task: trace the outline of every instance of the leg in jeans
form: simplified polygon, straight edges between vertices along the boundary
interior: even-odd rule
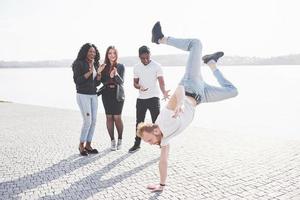
[[[203,80],[202,77],[200,69],[201,64],[201,60],[200,59],[202,56],[202,45],[199,39],[180,39],[169,37],[168,37],[167,41],[167,45],[169,45],[185,51],[189,51],[189,55],[186,66],[184,77],[185,79],[200,80],[198,79]]]
[[[91,124],[87,137],[87,142],[91,142],[92,140],[95,129],[97,117],[98,101],[98,99],[96,95],[93,95],[91,98]]]
[[[201,64],[200,60],[202,51],[202,46],[200,41],[196,39],[179,39],[168,37],[167,40],[167,45],[173,46],[180,49],[190,52],[187,63],[184,76],[180,84],[184,86],[186,91],[194,93],[201,95],[201,103],[207,102],[211,102],[218,101],[233,97],[237,95],[237,90],[232,83],[225,79],[221,72],[214,66],[213,72],[219,83],[223,87],[217,87],[206,84],[203,80],[200,69]],[[213,62],[212,65],[216,65]]]
[[[160,105],[159,98],[155,97],[150,99],[149,98],[149,103],[148,107],[151,115],[152,123],[156,123],[155,122],[160,112]]]
[[[213,71],[213,73],[216,78],[218,82],[222,87],[218,87],[209,85],[205,83],[204,92],[204,98],[200,101],[203,102],[214,102],[219,101],[237,96],[238,92],[236,87],[229,81],[226,79],[220,71],[221,70],[217,69]]]
[[[77,94],[77,102],[79,106],[83,119],[83,123],[81,131],[80,140],[81,143],[83,143],[87,141],[87,137],[91,124],[92,121],[91,116],[91,103],[89,95],[79,94]]]
[[[144,122],[146,114],[147,108],[145,104],[146,99],[137,99],[136,106],[136,129],[137,131],[137,127],[140,122]],[[137,136],[135,138],[135,143],[138,147],[139,146],[141,142],[141,138]]]

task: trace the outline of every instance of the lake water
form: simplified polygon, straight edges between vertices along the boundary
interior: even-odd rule
[[[212,129],[228,131],[236,131],[242,134],[246,133],[253,134],[268,134],[276,136],[280,136],[300,139],[300,66],[225,66],[220,68],[226,77],[235,84],[239,91],[238,97],[220,102],[203,104],[199,105],[192,125]],[[73,82],[71,68],[26,68],[24,69],[0,69],[0,100],[5,100],[19,103],[37,105],[68,109],[79,110],[76,101],[75,92],[75,86]],[[135,104],[138,91],[133,88],[133,67],[126,67],[125,84],[126,100],[124,106],[123,115],[128,116],[135,117]],[[184,67],[165,67],[164,72],[166,85],[168,89],[174,90],[184,71]],[[208,84],[218,85],[208,68],[203,67],[203,76]],[[104,114],[104,111],[101,99],[99,99],[99,112]],[[150,119],[149,114],[147,114],[148,121]],[[162,106],[166,104],[162,100]]]

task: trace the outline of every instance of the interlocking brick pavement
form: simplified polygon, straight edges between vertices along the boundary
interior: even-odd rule
[[[143,143],[141,150],[133,154],[126,153],[134,141],[135,119],[128,117],[124,117],[124,130],[123,149],[112,153],[109,149],[110,143],[105,126],[105,116],[99,114],[93,144],[101,153],[82,158],[78,153],[78,143],[81,124],[81,116],[79,112],[75,111],[0,102],[0,199],[138,199],[211,199],[215,200],[220,199],[287,199],[300,200],[300,141],[255,134],[251,135],[191,127],[175,139],[171,146],[167,185],[163,193],[151,193],[145,188],[148,183],[157,183],[159,179],[158,168],[159,149]]]

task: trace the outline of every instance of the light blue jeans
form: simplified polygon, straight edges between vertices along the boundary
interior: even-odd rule
[[[185,51],[189,51],[189,55],[183,78],[181,79],[180,84],[184,86],[186,92],[193,93],[200,95],[201,100],[199,101],[202,103],[209,102],[213,102],[222,100],[237,96],[238,93],[236,87],[223,76],[219,69],[216,69],[213,73],[221,87],[212,86],[204,82],[202,77],[201,70],[202,46],[200,40],[196,39],[180,39],[168,37],[167,41],[167,45],[175,47]]]
[[[80,140],[80,142],[91,142],[92,140],[95,128],[97,116],[98,102],[98,100],[97,95],[93,95],[81,94],[77,93],[77,102],[79,106],[83,119],[83,123],[81,131]]]

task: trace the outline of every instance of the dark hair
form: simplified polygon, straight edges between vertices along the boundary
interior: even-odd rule
[[[100,55],[100,54],[97,48],[94,44],[88,43],[87,43],[83,45],[80,49],[78,53],[77,57],[73,63],[73,65],[71,66],[73,66],[75,62],[80,61],[82,61],[86,60],[87,54],[90,48],[93,47],[95,49],[96,53],[95,57],[94,62],[95,65],[99,65]]]
[[[116,48],[114,47],[116,46],[109,46],[106,51],[105,58],[104,62],[108,68],[108,70],[111,66],[111,64],[108,57],[108,54],[111,49],[114,49],[116,53],[116,62],[118,58],[118,52]],[[113,66],[116,66],[117,63],[113,63]]]
[[[149,47],[148,47],[144,45],[145,46],[141,46],[139,49],[139,55],[141,55],[145,53],[150,54],[150,50]]]

